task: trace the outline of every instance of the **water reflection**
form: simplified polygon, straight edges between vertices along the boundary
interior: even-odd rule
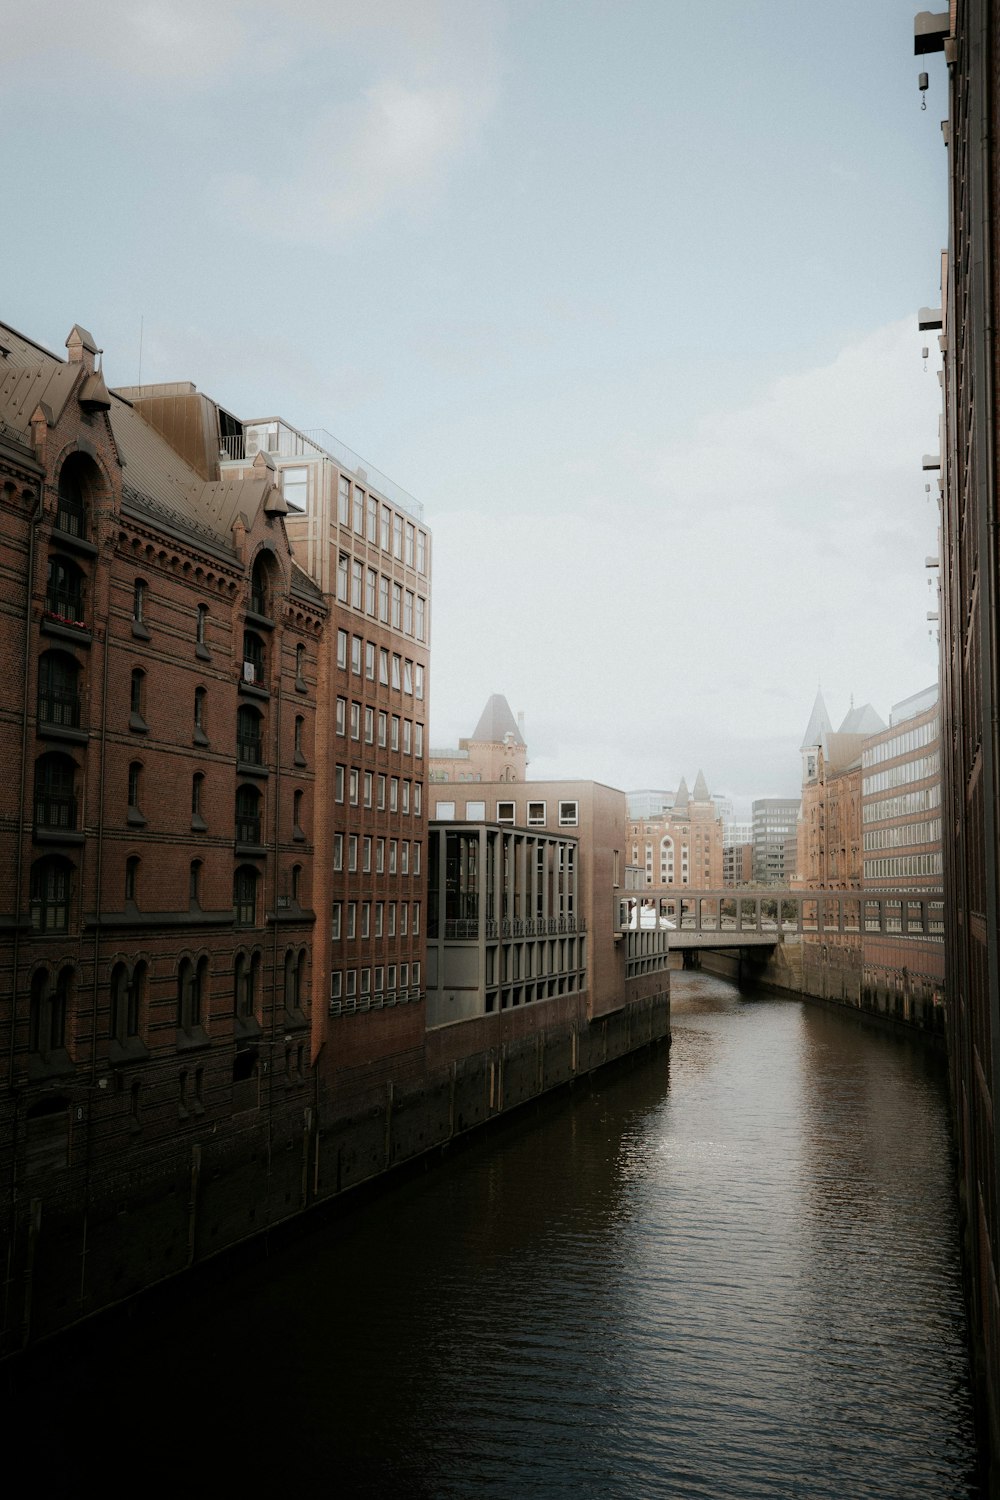
[[[192,1478],[189,1432],[198,1428],[201,1479],[324,1485],[342,1496],[761,1497],[974,1496],[973,1448],[941,1069],[921,1051],[834,1014],[764,997],[747,1001],[721,980],[675,975],[673,1045],[540,1107],[436,1169],[358,1207],[257,1268],[202,1286],[169,1318],[90,1336],[85,1352],[48,1371],[42,1422],[37,1390],[28,1392],[21,1415],[27,1441],[43,1441],[54,1472],[79,1476],[79,1458],[114,1412],[117,1458],[145,1460],[151,1431],[179,1435],[156,1463],[164,1482]]]

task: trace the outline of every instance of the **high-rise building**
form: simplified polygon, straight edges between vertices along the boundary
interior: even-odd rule
[[[755,799],[752,805],[752,878],[755,885],[784,886],[794,875],[794,867],[790,869],[788,859],[788,840],[795,839],[800,806],[799,799],[777,798]]]

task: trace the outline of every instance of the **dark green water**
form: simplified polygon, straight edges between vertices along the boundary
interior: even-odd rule
[[[259,1264],[198,1285],[169,1309],[95,1332],[43,1365],[8,1411],[20,1451],[32,1452],[54,1480],[125,1473],[144,1488],[242,1483],[347,1496],[428,1497],[838,1497],[964,1497],[978,1494],[942,1063],[918,1046],[799,1002],[742,998],[729,983],[694,974],[674,976],[674,1045],[525,1114],[522,1120],[340,1217]]]

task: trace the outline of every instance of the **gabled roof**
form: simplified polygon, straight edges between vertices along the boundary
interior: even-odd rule
[[[869,702],[855,709],[852,702],[852,707],[838,730],[839,734],[854,734],[869,735],[881,732],[887,727]]]
[[[820,744],[825,733],[832,731],[833,727],[820,689],[818,688],[809,722],[800,749],[802,751]]]
[[[506,699],[502,694],[493,694],[488,701],[468,742],[502,744],[508,735],[512,736],[513,743],[524,745],[524,741],[512,712]]]
[[[697,802],[706,802],[710,800],[710,794],[702,770],[699,769],[696,779],[692,795],[692,799]]]

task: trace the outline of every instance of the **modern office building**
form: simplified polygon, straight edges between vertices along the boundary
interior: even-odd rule
[[[800,804],[799,799],[777,798],[761,798],[752,803],[752,878],[755,885],[783,886],[789,883],[794,873],[794,867],[790,869],[788,859],[788,841],[796,838]]]

